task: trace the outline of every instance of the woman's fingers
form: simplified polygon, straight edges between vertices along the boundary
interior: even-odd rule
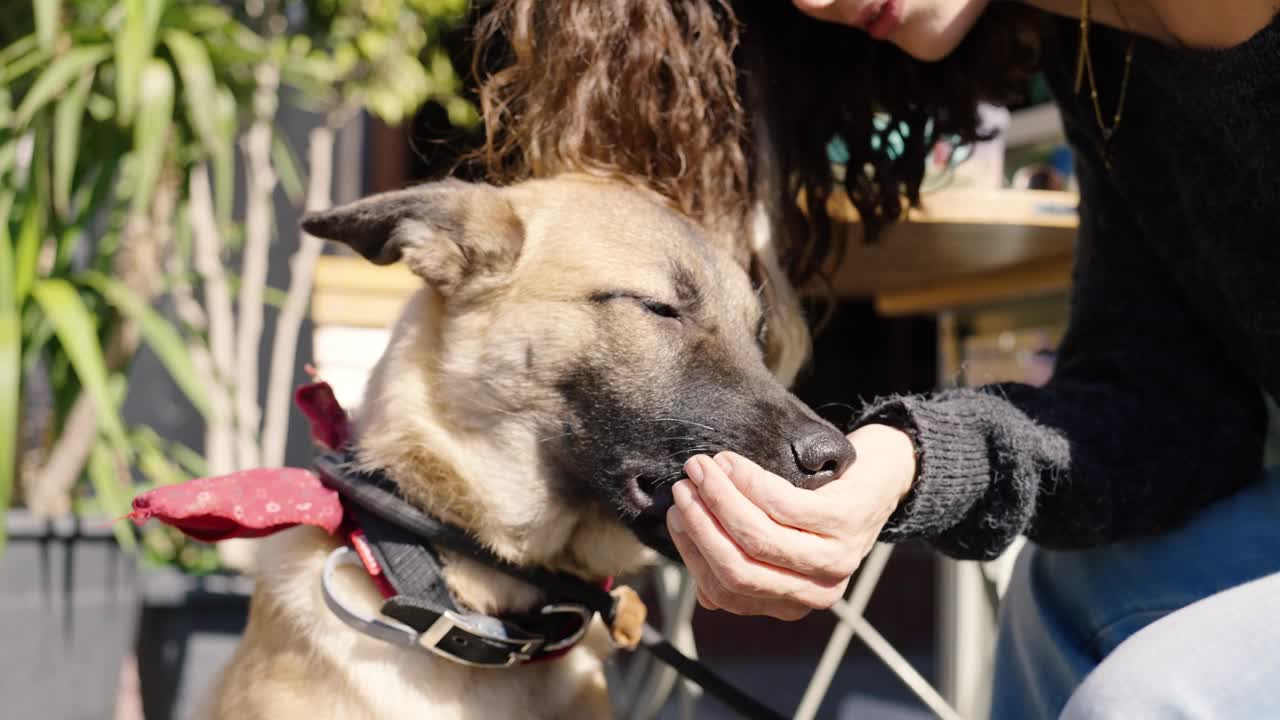
[[[672,538],[696,584],[699,604],[709,610],[721,610],[744,616],[767,616],[786,621],[798,620],[807,615],[810,609],[799,603],[780,598],[760,598],[732,593],[719,582],[701,553],[686,533],[673,529]],[[673,516],[678,516],[679,510],[673,510],[669,517],[669,527]]]
[[[770,498],[771,490],[759,491],[762,487],[782,483],[796,493],[808,493],[740,458],[736,464],[727,453],[723,453],[713,461],[704,455],[693,458],[686,464],[686,471],[698,489],[698,497],[737,546],[749,557],[766,564],[784,568],[820,581],[837,582],[853,572],[859,559],[842,550],[842,545],[837,539],[819,535],[793,526],[781,524],[740,489],[743,484]]]
[[[786,480],[733,453],[721,453],[713,459],[697,455],[684,466],[689,478],[673,485],[674,506],[668,513],[668,526],[676,546],[698,584],[699,601],[704,607],[742,614],[793,618],[801,616],[809,609],[831,607],[843,594],[850,579],[903,496],[909,492],[915,472],[914,448],[909,437],[897,430],[868,426],[851,435],[861,461],[842,476],[814,491],[795,487]]]
[[[803,576],[792,571],[763,563],[749,556],[738,547],[705,505],[695,489],[682,480],[673,489],[675,508],[669,514],[668,524],[679,549],[692,543],[699,556],[691,561],[684,557],[694,575],[706,585],[710,599],[725,608],[726,603],[705,580],[713,578],[722,589],[735,596],[783,600],[810,608],[819,609],[828,607],[840,598],[847,577],[829,581]],[[686,537],[677,539],[678,534]]]
[[[830,498],[817,495],[814,491],[797,487],[785,479],[762,468],[750,460],[738,454],[726,451],[718,454],[713,463],[751,503],[765,512],[777,523],[820,535],[828,535],[839,532],[846,522],[842,514]]]

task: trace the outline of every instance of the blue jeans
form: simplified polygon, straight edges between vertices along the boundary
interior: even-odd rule
[[[1209,507],[1180,530],[1149,540],[1078,552],[1052,551],[1028,545],[1019,557],[1001,609],[991,714],[994,720],[1140,718],[1280,718],[1280,469],[1269,471],[1265,480]]]

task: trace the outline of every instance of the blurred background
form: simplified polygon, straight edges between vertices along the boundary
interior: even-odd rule
[[[0,19],[0,643],[0,707],[5,718],[186,718],[211,674],[229,655],[245,620],[251,583],[243,574],[246,548],[203,546],[155,523],[139,530],[120,519],[135,494],[156,485],[262,465],[308,465],[313,451],[304,420],[291,405],[291,393],[313,363],[349,408],[357,403],[365,374],[385,343],[387,326],[417,281],[403,270],[370,266],[297,232],[299,213],[448,174],[481,137],[469,70],[471,9],[465,0],[251,0],[236,3],[181,0],[9,0]],[[856,244],[811,311],[826,319],[798,393],[836,423],[847,422],[858,401],[891,392],[926,391],[940,384],[1046,378],[1061,321],[1074,221],[1073,183],[1055,112],[1037,78],[1021,108],[987,110],[998,136],[976,148],[939,147],[924,211],[873,247]],[[897,547],[866,607],[865,618],[920,672],[958,705],[971,702],[955,648],[971,613],[953,606],[955,571],[924,547]],[[779,709],[796,707],[837,624],[829,612],[792,624],[697,612],[691,622],[699,656]],[[923,717],[923,707],[876,655],[855,640],[808,717]],[[855,236],[858,219],[848,209],[839,218]],[[695,716],[729,717],[707,702]],[[843,148],[832,142],[832,163],[842,163]]]

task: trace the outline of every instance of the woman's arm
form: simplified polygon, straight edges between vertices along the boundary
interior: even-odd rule
[[[893,541],[922,537],[953,557],[985,560],[997,556],[1021,533],[1049,547],[1076,548],[1140,537],[1173,527],[1201,507],[1260,476],[1265,415],[1261,390],[1236,364],[1212,331],[1212,319],[1196,316],[1163,269],[1121,199],[1099,171],[1098,157],[1078,150],[1083,202],[1070,321],[1053,379],[1043,388],[1010,383],[874,402],[851,435],[859,458],[843,476],[815,490],[798,489],[740,456],[694,457],[686,467],[690,479],[675,484],[667,528],[698,585],[700,602],[708,608],[791,619],[834,603],[877,538]],[[1087,148],[1079,126],[1068,117],[1065,123],[1078,148]]]
[[[1015,383],[949,391],[930,396],[888,398],[869,407],[851,436],[859,458],[843,476],[815,490],[798,489],[740,456],[695,457],[685,466],[690,479],[675,484],[667,526],[698,587],[700,602],[707,608],[793,619],[837,601],[874,541],[924,538],[954,558],[987,559],[997,556],[1021,533],[1048,547],[1074,548],[1140,537],[1174,526],[1201,507],[1260,476],[1265,418],[1261,390],[1238,368],[1205,323],[1188,309],[1172,281],[1157,267],[1150,249],[1116,196],[1102,187],[1093,157],[1080,162],[1084,205],[1070,322],[1054,377],[1043,389]]]
[[[1236,363],[1208,325],[1214,320],[1195,315],[1172,280],[1157,263],[1149,238],[1143,236],[1080,131],[1068,118],[1066,127],[1075,142],[1082,193],[1081,218],[1070,318],[1053,379],[1042,389],[1013,383],[950,391],[927,397],[894,397],[870,406],[858,424],[883,423],[904,429],[915,439],[919,455],[917,483],[886,526],[883,537],[891,541],[923,536],[949,555],[965,558],[994,558],[1020,533],[1047,547],[1076,548],[1141,537],[1176,526],[1199,508],[1259,477],[1266,420],[1261,389]]]

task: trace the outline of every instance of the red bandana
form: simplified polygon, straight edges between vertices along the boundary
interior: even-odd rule
[[[337,531],[344,514],[337,492],[324,486],[314,472],[298,468],[261,468],[155,488],[134,498],[130,519],[140,525],[152,517],[179,529],[197,540],[215,542],[231,538],[257,538],[301,524],[313,525],[324,529],[331,534]]]
[[[153,518],[177,528],[198,541],[213,542],[233,538],[257,538],[301,524],[316,526],[333,535],[343,520],[343,509],[337,493],[323,484],[315,473],[306,469],[285,467],[251,469],[216,477],[202,478],[155,488],[135,497],[129,518],[140,525]],[[336,450],[344,446],[349,438],[348,418],[327,383],[318,381],[298,388],[294,400],[311,422],[312,437],[319,445]]]

